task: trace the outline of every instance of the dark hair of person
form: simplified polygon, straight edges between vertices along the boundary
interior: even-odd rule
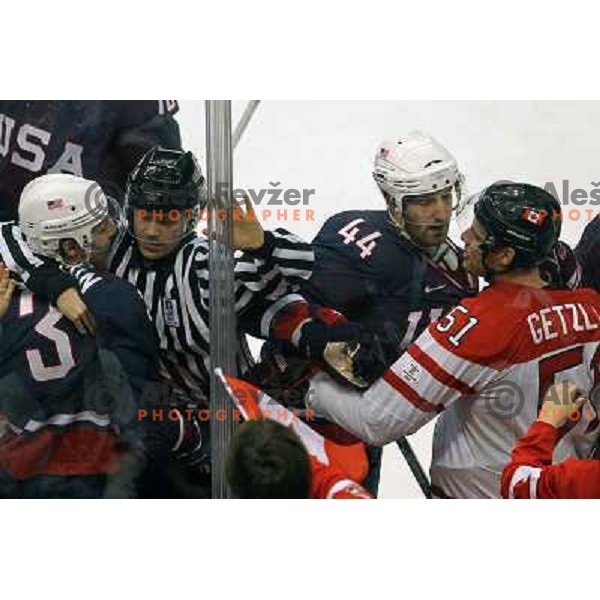
[[[275,499],[309,498],[312,474],[310,458],[307,451],[294,431],[275,421],[269,420],[247,421],[241,425],[233,439],[226,458],[225,472],[228,483],[234,496],[238,498]]]

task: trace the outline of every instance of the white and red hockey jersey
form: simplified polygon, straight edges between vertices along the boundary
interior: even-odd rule
[[[433,489],[442,497],[500,497],[500,477],[517,439],[524,434],[537,415],[540,398],[552,382],[569,379],[588,392],[598,376],[600,332],[600,296],[591,289],[567,290],[540,289],[497,282],[474,298],[466,299],[427,329],[380,379],[362,394],[342,387],[321,373],[313,378],[307,404],[319,415],[326,417],[370,444],[382,445],[417,431],[423,425],[440,414],[435,430],[431,474]],[[585,456],[591,447],[598,421],[588,413],[558,446],[555,455],[558,460],[570,456]]]
[[[511,461],[504,470],[502,478],[502,497],[513,499],[600,499],[600,460],[579,460],[571,458],[557,464],[552,464],[554,448],[561,437],[561,431],[546,422],[536,421],[531,425],[525,437],[521,438],[512,453]]]

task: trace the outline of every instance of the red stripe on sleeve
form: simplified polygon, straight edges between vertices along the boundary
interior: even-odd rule
[[[294,333],[299,326],[310,317],[309,304],[299,301],[291,304],[275,317],[273,328],[273,336],[277,339],[291,341]]]
[[[438,413],[443,411],[444,407],[441,405],[436,405],[423,398],[418,394],[399,377],[392,371],[389,368],[383,375],[384,380],[395,389],[414,406],[423,412],[432,413],[430,412]]]
[[[441,366],[414,344],[408,348],[408,354],[414,358],[418,362],[436,379],[441,383],[459,392],[464,395],[474,395],[476,390],[453,376],[442,368]]]

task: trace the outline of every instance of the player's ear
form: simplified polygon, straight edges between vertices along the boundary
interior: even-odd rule
[[[514,249],[505,245],[504,247],[497,248],[494,252],[494,260],[495,266],[497,266],[499,271],[505,271],[509,269],[515,259],[516,253]]]

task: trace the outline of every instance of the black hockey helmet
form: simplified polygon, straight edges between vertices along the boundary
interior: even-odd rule
[[[129,229],[133,229],[133,210],[137,208],[167,212],[177,209],[186,221],[186,233],[196,228],[198,211],[204,209],[206,204],[206,191],[205,180],[200,167],[192,152],[180,150],[165,149],[157,146],[147,152],[129,175],[125,191],[125,206]]]
[[[561,229],[561,206],[557,199],[544,189],[530,184],[529,183],[496,183],[483,190],[477,197],[474,204],[474,215],[487,232],[487,239],[480,247],[484,256],[492,249],[505,246],[513,248],[516,255],[512,266],[516,268],[536,266],[550,255],[558,241]]]

